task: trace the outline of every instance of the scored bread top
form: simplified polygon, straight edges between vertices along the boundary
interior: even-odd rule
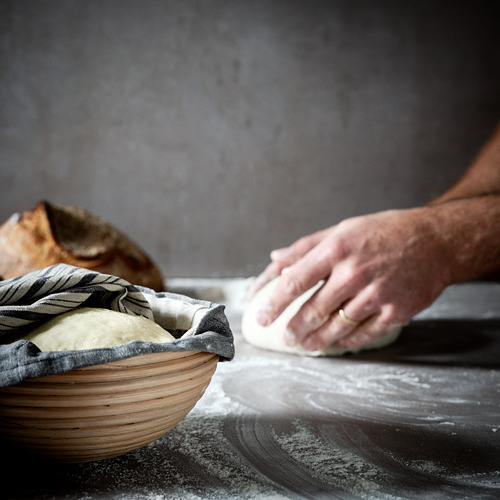
[[[14,214],[0,227],[0,278],[7,279],[21,275],[59,263],[66,264],[120,277],[133,284],[148,287],[158,292],[164,290],[164,281],[161,273],[156,265],[144,251],[126,235],[101,218],[80,207],[56,205],[42,200],[33,210]]]

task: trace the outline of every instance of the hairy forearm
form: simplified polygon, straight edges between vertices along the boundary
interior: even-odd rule
[[[498,279],[500,275],[500,193],[455,200],[438,205],[423,207],[428,220],[432,221],[434,229],[439,236],[449,257],[452,283],[458,283],[483,278]]]
[[[425,207],[431,210],[441,228],[442,236],[451,252],[450,257],[453,264],[453,282],[460,282],[477,279],[500,279],[500,125],[478,154],[463,176],[451,187]]]

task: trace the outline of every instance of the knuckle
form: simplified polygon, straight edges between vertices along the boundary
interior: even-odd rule
[[[372,287],[372,288],[366,298],[366,307],[373,311],[380,310],[385,302],[384,292],[378,287]]]
[[[354,220],[356,220],[352,217],[349,217],[344,219],[337,223],[336,227],[336,231],[341,235],[348,233],[352,230]]]
[[[399,308],[393,303],[390,303],[383,306],[381,313],[379,317],[379,324],[386,329],[390,328],[391,326],[404,323],[404,316]]]
[[[329,244],[325,244],[318,248],[319,257],[320,259],[332,264],[339,260],[339,256],[338,245],[337,243],[329,242]]]
[[[307,253],[313,246],[310,236],[303,236],[290,245],[289,250],[290,255],[293,255],[295,261]]]
[[[385,286],[377,282],[373,282],[365,288],[363,295],[363,306],[366,311],[373,313],[378,313],[381,317],[387,314],[390,316],[396,312],[396,308]]]
[[[302,236],[294,242],[291,246],[292,248],[297,249],[301,249],[305,247],[309,246],[309,244],[310,236]]]
[[[326,314],[319,305],[313,303],[309,303],[304,305],[302,309],[302,315],[304,320],[306,324],[313,328],[317,328],[319,326],[324,323]]]
[[[291,273],[282,274],[280,286],[282,292],[287,296],[291,298],[295,298],[299,296],[302,292],[301,282]]]
[[[355,259],[348,259],[337,266],[338,271],[336,271],[337,276],[343,284],[350,286],[362,286],[365,279],[364,274],[359,268],[354,260]]]

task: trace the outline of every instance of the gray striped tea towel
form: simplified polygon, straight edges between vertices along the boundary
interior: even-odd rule
[[[120,278],[62,264],[58,264],[42,270],[0,282],[0,355],[0,387],[12,385],[27,379],[50,375],[78,368],[114,361],[148,353],[172,351],[197,351],[217,353],[223,360],[231,360],[234,356],[233,336],[227,319],[224,313],[224,306],[167,292],[158,293],[143,287],[135,286]],[[42,352],[31,342],[24,340],[10,341],[24,329],[76,308],[83,307],[100,307],[135,315],[142,315],[154,321],[174,335],[177,339],[168,343],[133,341],[122,346],[76,351],[60,351]]]

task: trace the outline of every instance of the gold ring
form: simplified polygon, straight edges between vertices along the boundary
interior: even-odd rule
[[[360,321],[356,321],[352,319],[347,316],[342,308],[340,309],[339,309],[338,313],[341,319],[346,323],[353,326],[356,326],[360,324]]]

